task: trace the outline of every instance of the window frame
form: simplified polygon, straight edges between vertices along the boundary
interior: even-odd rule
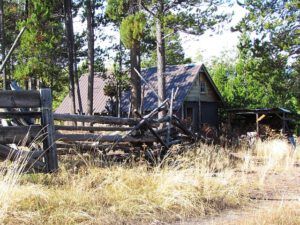
[[[200,81],[200,93],[203,94],[207,93],[207,87],[205,86],[207,86],[205,82],[204,81]]]

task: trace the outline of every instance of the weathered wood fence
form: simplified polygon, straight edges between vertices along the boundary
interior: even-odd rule
[[[144,146],[149,146],[153,149],[154,142],[160,150],[160,156],[164,156],[170,146],[179,142],[178,133],[192,140],[196,140],[194,134],[190,132],[172,112],[172,99],[166,99],[162,104],[146,115],[142,116],[139,112],[135,111],[136,118],[119,118],[106,116],[58,114],[52,113],[52,101],[50,89],[42,89],[39,91],[0,91],[0,106],[3,110],[0,113],[0,118],[17,120],[20,123],[13,126],[6,126],[2,123],[0,130],[0,157],[7,158],[9,155],[14,156],[28,154],[28,163],[38,170],[52,172],[58,169],[58,153],[69,152],[64,150],[78,146],[85,151],[90,151],[94,149],[103,150],[108,150],[122,149],[125,153],[132,150],[132,148],[142,150]],[[42,144],[41,148],[34,151],[24,151],[11,147],[12,142],[18,145],[26,145],[38,138]],[[158,120],[156,115],[162,110],[167,110],[169,114]],[[40,123],[36,124],[28,122],[28,118],[31,122],[33,117]],[[66,121],[70,122],[65,126]]]
[[[12,160],[21,155],[28,157],[29,166],[35,168],[40,171],[51,172],[58,170],[58,164],[55,140],[55,131],[53,122],[51,89],[42,89],[39,91],[0,91],[0,117],[2,120],[2,124],[0,128],[0,157],[5,158],[10,157]],[[27,144],[37,139],[41,139],[42,144],[41,149],[30,152],[18,149],[19,146]],[[40,122],[36,124],[28,122],[32,118],[37,118]],[[11,127],[7,122],[6,126],[3,121],[10,121]],[[17,147],[11,147],[12,144],[16,144]]]

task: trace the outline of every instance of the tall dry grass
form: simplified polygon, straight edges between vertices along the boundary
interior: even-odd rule
[[[24,154],[22,155],[14,155],[16,156],[9,155],[5,161],[1,164],[0,171],[0,223],[4,222],[3,221],[3,217],[4,219],[7,214],[8,210],[12,203],[12,195],[18,185],[19,180],[20,182],[21,175],[25,168],[27,164],[28,158],[27,160],[28,155]]]
[[[264,185],[265,178],[271,173],[286,172],[293,170],[295,163],[299,161],[300,157],[300,152],[299,145],[296,149],[285,140],[279,139],[273,139],[275,140],[264,141],[266,142],[258,141],[256,142],[253,153],[257,157],[262,160],[262,164],[258,170],[260,174],[260,179],[259,181],[260,185]]]
[[[195,148],[190,152],[175,159],[171,159],[165,162],[163,167],[149,168],[146,164],[134,165],[130,167],[126,165],[103,168],[91,166],[83,166],[75,173],[71,166],[66,167],[62,165],[61,171],[56,174],[39,174],[23,175],[21,184],[16,187],[11,195],[11,203],[4,221],[8,224],[114,224],[149,223],[157,221],[170,221],[183,220],[190,217],[197,217],[217,212],[223,209],[237,207],[244,203],[246,198],[245,184],[235,176],[231,167],[227,153],[224,149],[216,149],[212,146],[201,145]]]
[[[249,217],[239,221],[239,222],[234,224],[243,225],[299,225],[300,223],[300,203],[298,202],[291,203],[287,203],[281,202],[283,203],[275,204],[266,208],[261,209],[253,215],[250,214]]]
[[[248,150],[243,161],[238,164],[230,159],[230,149],[225,149],[218,146],[198,145],[185,147],[184,154],[177,155],[177,151],[156,167],[149,168],[147,164],[143,162],[131,165],[127,164],[107,167],[98,167],[96,161],[89,156],[78,156],[77,160],[85,161],[78,169],[78,163],[72,162],[68,159],[62,162],[60,171],[54,174],[27,174],[22,176],[18,175],[16,181],[21,177],[20,182],[14,182],[8,193],[9,202],[5,209],[6,213],[2,215],[3,223],[8,224],[137,224],[167,222],[184,220],[191,217],[200,217],[204,215],[213,214],[228,208],[235,208],[247,203],[250,186],[246,178],[249,171],[259,168],[266,174],[273,171],[275,167],[265,167],[271,159],[271,154],[267,154],[264,145],[268,146],[268,143],[260,143],[260,148],[255,150],[253,154]],[[262,156],[259,154],[264,154],[270,158],[263,160],[262,166],[255,163],[255,157]]]

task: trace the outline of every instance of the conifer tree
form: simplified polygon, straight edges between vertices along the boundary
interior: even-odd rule
[[[14,74],[14,78],[22,82],[23,82],[31,78],[38,80],[41,87],[46,86],[51,87],[55,91],[60,90],[64,83],[64,78],[63,69],[66,62],[66,58],[64,54],[64,47],[65,47],[63,39],[64,35],[63,22],[63,5],[60,0],[51,1],[49,0],[44,1],[32,0],[30,3],[28,11],[29,17],[24,21],[19,21],[18,26],[27,28],[22,37],[18,48],[16,52],[17,56],[17,63],[15,63]]]
[[[75,86],[74,65],[76,63],[74,59],[74,36],[73,29],[72,8],[72,0],[64,0],[65,22],[66,35],[68,52],[68,63],[69,83],[69,96],[71,100],[72,104],[71,110],[72,114],[75,114],[76,112],[75,90]]]
[[[214,29],[215,25],[225,20],[228,16],[228,15],[218,11],[218,7],[225,2],[221,0],[214,0],[207,2],[199,0],[185,1],[181,1],[173,0],[169,1],[159,0],[142,0],[141,4],[143,8],[155,21],[157,50],[157,72],[158,86],[159,104],[165,99],[165,73],[166,60],[165,39],[165,32],[166,28],[172,29],[174,32],[181,31],[192,34],[202,35],[207,29]],[[160,117],[164,116],[164,111],[162,111],[159,116]]]
[[[131,102],[133,110],[140,110],[141,100],[141,80],[138,74],[141,70],[141,61],[140,42],[143,35],[143,30],[145,26],[146,22],[145,14],[140,11],[140,5],[138,0],[129,0],[128,2],[124,0],[109,0],[106,12],[111,19],[120,23],[120,33],[121,39],[123,43],[126,48],[130,49],[130,81],[132,89],[131,90]]]

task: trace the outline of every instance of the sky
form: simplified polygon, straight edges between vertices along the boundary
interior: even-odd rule
[[[239,32],[231,32],[230,28],[238,23],[244,16],[247,12],[242,7],[235,3],[231,9],[233,10],[234,14],[230,23],[226,24],[222,28],[222,32],[218,33],[220,34],[210,32],[210,31],[206,32],[201,36],[197,36],[189,35],[181,33],[181,42],[185,52],[186,57],[190,57],[196,63],[199,59],[199,53],[202,57],[204,62],[210,61],[213,58],[222,56],[222,52],[226,52],[232,54],[233,57],[236,53],[236,47],[238,43],[239,36]]]
[[[205,32],[202,36],[196,36],[188,34],[180,33],[181,43],[185,53],[185,56],[191,58],[193,62],[197,63],[204,62],[210,62],[212,58],[220,57],[224,51],[231,56],[235,56],[237,48],[236,47],[238,43],[239,33],[237,32],[231,32],[230,28],[238,23],[242,19],[246,12],[242,7],[236,3],[231,7],[224,10],[233,10],[234,14],[230,23],[225,25],[220,28],[218,33],[214,33],[210,31]],[[111,38],[105,41],[97,40],[94,47],[100,46],[104,47],[109,45],[113,42],[118,43],[119,41],[119,36],[118,32],[114,31],[109,26],[104,28],[98,29],[95,31],[96,35],[102,32],[111,35]],[[81,19],[78,17],[74,19],[74,30],[77,34],[81,32],[86,28],[86,24],[82,24]],[[106,64],[111,64],[111,62],[107,62]]]

